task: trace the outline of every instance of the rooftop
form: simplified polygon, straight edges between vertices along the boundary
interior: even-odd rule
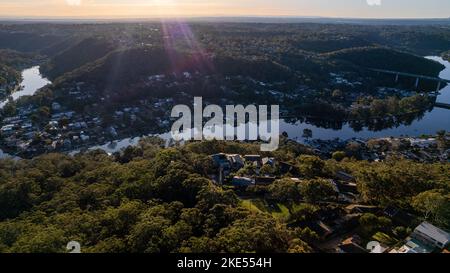
[[[443,245],[447,245],[450,241],[450,234],[431,224],[427,222],[422,222],[415,230],[415,231],[426,235],[443,244]]]

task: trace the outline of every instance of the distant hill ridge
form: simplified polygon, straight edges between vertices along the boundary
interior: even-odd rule
[[[45,74],[51,78],[55,78],[82,66],[90,62],[92,62],[104,56],[110,52],[115,48],[111,43],[104,39],[96,38],[87,38],[78,43],[71,47],[63,51],[52,58],[45,64],[42,66],[42,70]]]
[[[344,60],[363,67],[382,69],[418,74],[432,76],[438,76],[440,71],[445,68],[442,64],[426,59],[422,57],[402,52],[384,47],[359,47],[353,48],[345,49],[326,54],[324,55],[331,59],[335,59]]]

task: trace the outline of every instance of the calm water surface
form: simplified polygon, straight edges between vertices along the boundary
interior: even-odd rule
[[[324,128],[303,122],[298,122],[295,124],[289,123],[282,120],[280,124],[280,132],[287,132],[290,137],[296,139],[301,142],[304,140],[302,137],[304,129],[312,129],[314,138],[328,140],[337,138],[344,139],[348,139],[356,137],[365,139],[370,138],[409,136],[419,136],[423,134],[434,134],[440,130],[445,130],[450,131],[450,110],[435,107],[430,111],[425,113],[423,117],[415,120],[409,125],[403,125],[378,131],[374,131],[364,128],[360,131],[356,131],[347,124],[338,129],[330,129]],[[32,95],[39,89],[51,82],[40,74],[39,65],[22,71],[22,77],[21,90],[11,95],[14,101],[23,96]],[[91,149],[102,149],[109,153],[112,153],[130,145],[136,145],[139,141],[140,137],[134,137],[114,142],[109,144],[91,147]],[[450,79],[450,62],[444,60],[440,57],[433,56],[428,58],[441,63],[446,67],[440,74],[441,78]],[[437,102],[450,103],[450,85],[441,90]],[[170,133],[158,135],[166,140],[170,140]],[[0,158],[8,156],[0,150]],[[6,101],[0,103],[0,107],[3,107]]]

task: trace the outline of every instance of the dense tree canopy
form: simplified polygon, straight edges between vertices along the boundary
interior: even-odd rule
[[[205,169],[203,163],[210,160],[205,151],[214,151],[216,146],[225,151],[257,149],[258,145],[218,142],[191,143],[182,147],[162,148],[155,139],[142,141],[130,155],[126,150],[111,157],[100,150],[74,156],[51,154],[28,160],[0,160],[0,252],[65,252],[66,243],[73,240],[81,242],[84,252],[306,252],[312,251],[308,243],[317,239],[317,235],[301,226],[293,227],[285,224],[305,221],[314,218],[319,208],[314,205],[324,201],[333,201],[336,196],[330,180],[336,170],[348,170],[355,175],[362,197],[367,203],[382,204],[395,204],[409,210],[415,210],[429,220],[442,226],[448,226],[449,164],[423,164],[402,160],[374,163],[344,159],[340,162],[332,160],[325,161],[309,156],[298,157],[294,149],[280,158],[290,161],[301,170],[302,181],[287,177],[277,181],[267,188],[270,198],[288,206],[290,217],[280,218],[268,213],[254,210],[243,204],[234,192],[213,183],[207,174],[215,169]],[[367,234],[387,226],[386,219],[378,218],[374,221],[368,215],[360,219],[362,227]],[[403,234],[401,230],[396,229],[396,233]],[[282,145],[281,149],[290,149]]]

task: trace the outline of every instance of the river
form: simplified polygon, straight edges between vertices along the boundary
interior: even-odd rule
[[[389,137],[412,136],[419,136],[425,134],[434,134],[440,130],[450,130],[450,110],[435,107],[430,111],[425,113],[423,117],[415,120],[409,125],[402,125],[397,127],[375,131],[364,128],[360,131],[356,131],[347,124],[338,130],[324,128],[312,125],[305,122],[289,123],[283,120],[280,121],[280,132],[287,132],[290,138],[295,139],[300,142],[304,142],[303,133],[304,128],[313,130],[313,137],[317,139],[330,140],[338,138],[342,139],[361,138],[363,139]],[[141,138],[138,137],[125,139],[109,144],[92,147],[91,149],[102,149],[109,153],[112,153],[128,146],[137,144]],[[442,63],[446,68],[440,74],[441,78],[450,80],[450,63],[439,57],[434,56],[426,58]],[[450,103],[450,85],[440,90],[440,94],[437,99],[438,102]],[[170,139],[170,132],[159,136],[167,141]]]
[[[22,79],[19,90],[11,94],[9,98],[1,102],[0,103],[0,108],[2,108],[11,100],[16,100],[23,96],[29,96],[34,94],[38,90],[46,85],[51,83],[50,81],[41,75],[39,66],[34,66],[29,68],[22,71],[21,73]],[[12,157],[5,153],[0,149],[0,158]]]
[[[16,100],[23,96],[29,96],[34,94],[38,90],[46,85],[52,83],[41,75],[39,66],[35,66],[30,68],[23,70],[21,74],[22,76],[22,80],[20,84],[20,89],[17,91],[11,94],[10,98],[0,103],[0,108],[3,108],[9,100]]]
[[[311,129],[313,132],[313,137],[319,139],[328,140],[337,138],[344,139],[348,139],[356,137],[365,139],[372,138],[390,137],[411,136],[419,136],[425,134],[431,135],[441,130],[450,131],[450,110],[435,107],[430,111],[425,113],[423,117],[415,120],[410,125],[402,125],[397,127],[385,129],[378,131],[372,131],[367,128],[363,128],[362,130],[357,132],[347,124],[340,129],[337,130],[321,128],[320,127],[305,123],[290,124],[283,121],[280,125],[280,131],[283,132],[283,131],[287,132],[290,137],[302,141],[303,129]],[[434,60],[442,64],[446,67],[440,74],[440,78],[446,79],[450,80],[450,62],[446,61],[440,57],[435,56],[426,58]],[[450,85],[448,85],[441,90],[436,102],[450,103]]]
[[[306,122],[289,123],[283,120],[280,123],[280,132],[287,132],[290,138],[303,142],[303,129],[311,129],[313,132],[313,138],[327,140],[338,138],[342,139],[359,138],[365,139],[386,137],[413,136],[419,136],[425,134],[434,134],[440,130],[445,130],[450,131],[450,110],[435,107],[430,111],[426,112],[421,118],[417,118],[408,125],[401,125],[396,127],[375,131],[366,128],[356,131],[347,124],[338,129],[331,129],[313,125]],[[37,90],[50,83],[47,79],[42,76],[39,71],[39,65],[22,71],[22,79],[20,91],[14,93],[11,97],[15,100],[26,95],[33,95]],[[110,144],[91,147],[91,149],[102,149],[110,153],[114,152],[131,145],[136,145],[140,138],[138,137],[124,139]],[[444,60],[440,57],[426,57],[439,62],[446,67],[440,74],[441,78],[450,80],[450,62]],[[450,103],[450,85],[447,86],[441,90],[437,102]],[[170,134],[168,133],[159,136],[166,140],[170,140]],[[0,158],[7,156],[0,149]],[[6,101],[0,103],[0,107],[3,107]]]

